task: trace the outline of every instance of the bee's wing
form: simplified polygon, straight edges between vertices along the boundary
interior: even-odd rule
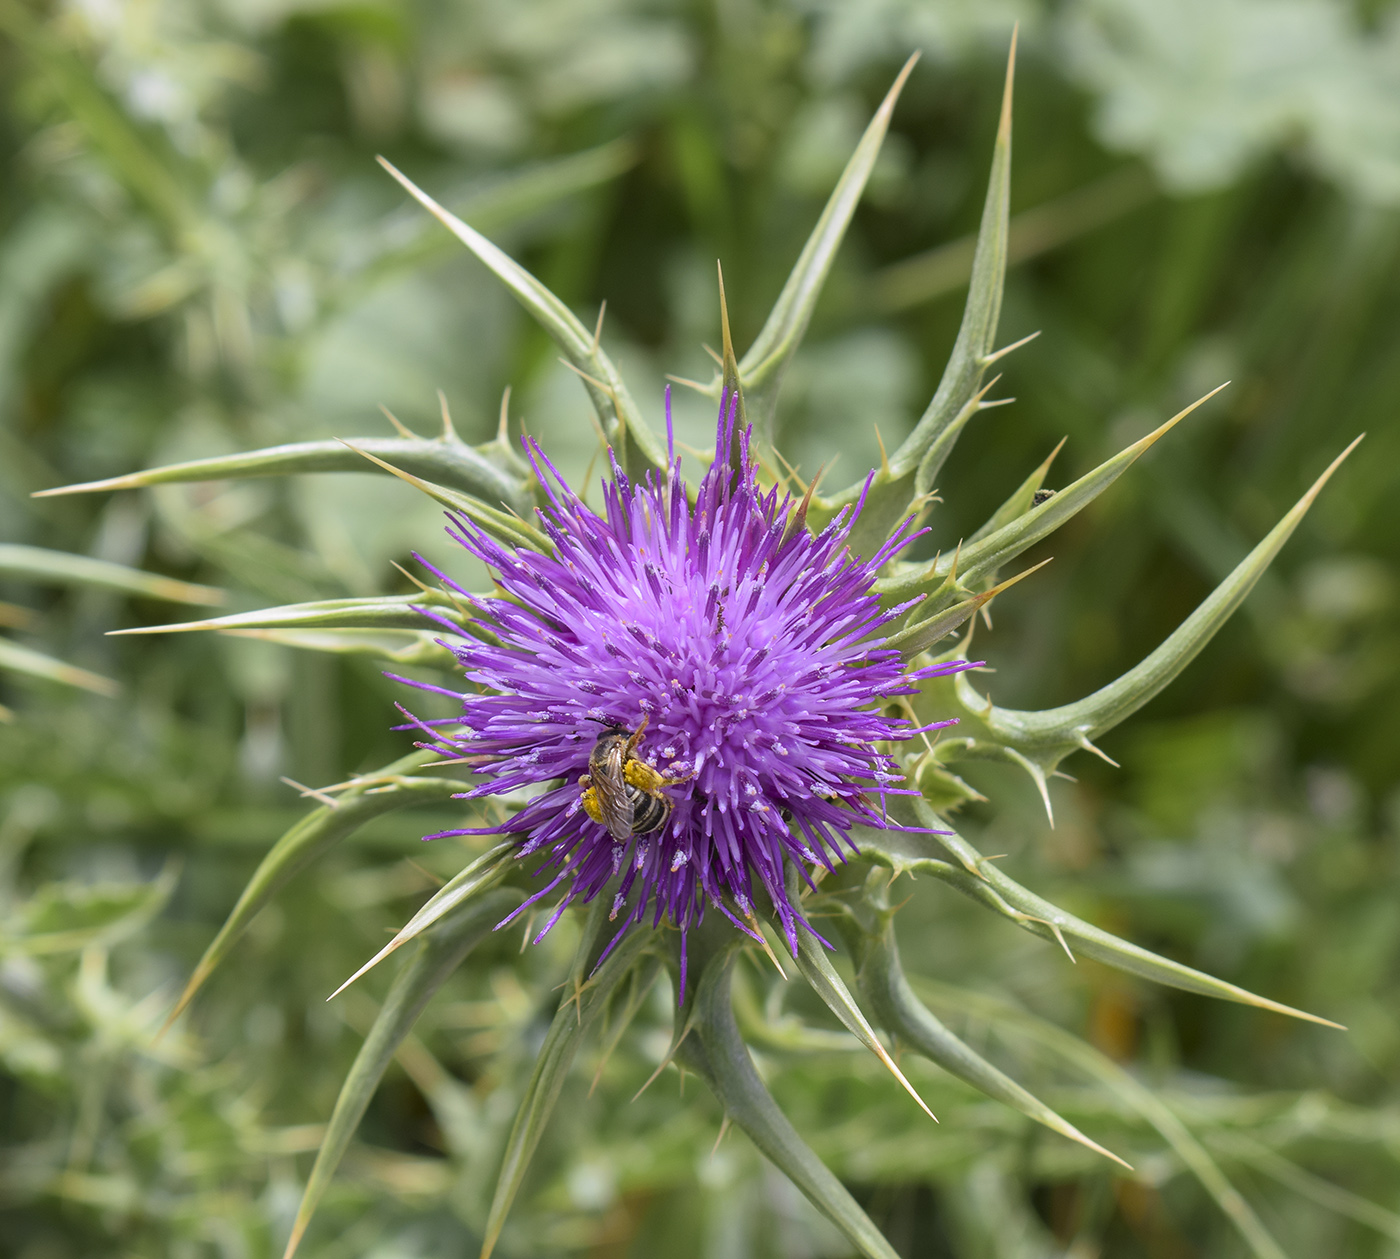
[[[613,838],[620,841],[628,839],[632,835],[633,809],[623,772],[624,752],[621,743],[616,743],[606,751],[603,765],[596,768],[592,775],[592,782],[604,823]]]

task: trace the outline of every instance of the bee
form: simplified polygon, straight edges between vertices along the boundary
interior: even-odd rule
[[[662,792],[664,788],[677,785],[686,780],[667,778],[634,755],[647,726],[646,716],[634,732],[612,726],[599,736],[589,756],[589,772],[578,778],[583,808],[591,819],[605,826],[615,841],[624,841],[632,835],[652,832],[664,826],[672,807],[671,802]]]

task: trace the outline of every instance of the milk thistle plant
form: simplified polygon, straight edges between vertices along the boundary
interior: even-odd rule
[[[771,441],[778,390],[874,163],[912,58],[868,126],[755,344],[738,359],[722,317],[722,368],[704,389],[718,407],[715,454],[696,476],[682,472],[666,404],[666,438],[659,438],[593,331],[521,266],[397,172],[388,171],[494,273],[552,337],[584,386],[607,444],[602,511],[590,509],[550,463],[548,433],[517,450],[506,434],[475,448],[460,440],[445,415],[441,436],[300,444],[155,469],[74,489],[116,489],[176,481],[377,468],[409,482],[447,508],[450,534],[492,571],[494,592],[472,592],[438,569],[417,595],[296,604],[162,628],[255,631],[306,647],[371,651],[419,672],[408,683],[450,697],[447,716],[421,715],[405,694],[406,729],[419,747],[382,770],[315,792],[321,804],[269,852],[202,959],[170,1018],[175,1019],[263,907],[292,876],[377,815],[427,801],[467,800],[466,825],[441,833],[495,842],[438,891],[353,979],[405,945],[413,945],[340,1093],[286,1248],[293,1255],[387,1066],[435,990],[491,932],[523,915],[537,940],[568,912],[580,916],[578,952],[508,1137],[484,1228],[483,1257],[492,1252],[579,1047],[601,1025],[624,1026],[657,976],[669,972],[676,1004],[664,1061],[704,1079],[726,1114],[864,1256],[892,1259],[894,1249],[781,1111],[755,1067],[730,1000],[735,958],[752,949],[798,971],[834,1015],[924,1105],[889,1053],[894,1046],[929,1059],[978,1090],[1103,1157],[1122,1162],[944,1027],[906,980],[897,942],[898,877],[925,874],[1062,950],[1180,989],[1326,1023],[1141,948],[1056,907],[1012,879],[953,829],[956,809],[975,795],[958,776],[959,762],[992,758],[1021,768],[1050,808],[1048,781],[1060,765],[1160,693],[1238,607],[1319,493],[1334,465],[1184,623],[1137,667],[1082,700],[1043,712],[1003,709],[978,690],[969,648],[974,619],[1015,580],[1002,571],[1101,494],[1193,406],[1055,494],[1043,488],[1050,461],[1033,471],[976,533],[925,561],[903,557],[936,506],[940,473],[961,431],[989,402],[990,368],[1013,348],[995,346],[1007,253],[1012,87],[1009,68],[965,316],[942,381],[910,437],[869,474],[831,495],[789,473]],[[1211,1190],[1256,1254],[1277,1251],[1245,1201],[1212,1181]],[[844,950],[857,982],[853,992],[835,962]]]

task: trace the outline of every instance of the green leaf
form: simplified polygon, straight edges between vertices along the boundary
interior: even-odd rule
[[[1054,460],[1063,447],[1067,439],[1062,438],[1043,463],[1033,471],[985,523],[967,539],[969,544],[978,542],[983,538],[1009,524],[1030,509],[1034,504],[1036,491],[1040,490]]]
[[[633,449],[654,468],[666,467],[665,451],[639,411],[618,371],[595,338],[559,298],[488,239],[446,210],[381,156],[380,164],[417,200],[480,259],[498,277],[559,346],[570,365],[579,373],[608,439],[624,467],[628,466],[627,453]]]
[[[1024,888],[957,834],[922,799],[913,801],[918,823],[939,833],[929,836],[901,834],[888,849],[880,832],[862,831],[860,842],[862,853],[897,870],[929,873],[1013,921],[1026,930],[1058,944],[1073,961],[1076,951],[1113,967],[1174,988],[1238,1003],[1339,1029],[1341,1024],[1276,1002],[1134,945],[1079,919]],[[955,856],[960,865],[914,855],[920,846],[927,851],[933,840]]]
[[[221,630],[230,636],[253,638],[299,649],[333,654],[362,655],[392,663],[398,667],[428,667],[450,671],[457,662],[450,650],[439,643],[440,633],[433,631],[382,630],[346,628],[336,629],[264,629],[251,628]]]
[[[1072,1034],[994,998],[952,986],[919,981],[922,991],[942,997],[942,1002],[1002,1027],[1014,1028],[1090,1076],[1148,1122],[1166,1140],[1182,1163],[1191,1171],[1245,1240],[1256,1259],[1287,1259],[1255,1213],[1208,1152],[1166,1103],[1127,1071]]]
[[[800,970],[812,988],[847,1030],[872,1052],[929,1117],[937,1122],[936,1117],[887,1052],[831,961],[821,943],[803,921],[796,928],[797,947],[796,960]],[[800,892],[795,868],[788,865],[788,895],[795,902]]]
[[[87,690],[108,697],[114,696],[120,692],[120,685],[111,679],[92,673],[6,639],[0,637],[0,670],[7,670],[30,677]]]
[[[37,491],[32,497],[51,497],[61,495],[138,488],[158,484],[330,472],[366,472],[364,453],[377,456],[410,473],[481,498],[487,503],[500,501],[521,514],[533,510],[527,475],[501,466],[449,432],[438,438],[359,438],[353,448],[338,440],[293,443],[244,453],[189,461],[102,480]]]
[[[471,617],[459,602],[439,591],[427,590],[414,595],[353,598],[309,602],[256,610],[196,621],[109,631],[109,636],[145,635],[214,630],[257,629],[321,629],[325,628],[383,630],[393,629],[420,630],[426,622],[419,608],[428,607],[450,620],[464,625]]]
[[[943,554],[924,564],[909,563],[896,565],[891,575],[877,582],[876,588],[890,600],[902,600],[928,589],[936,590],[935,603],[951,603],[968,594],[973,583],[992,577],[1001,566],[1059,528],[1107,488],[1170,429],[1226,386],[1222,384],[1154,430],[1059,492],[978,541],[961,547],[951,555]]]
[[[899,96],[920,54],[910,56],[872,119],[847,164],[757,338],[738,365],[738,373],[763,441],[771,442],[776,402],[782,379],[807,330],[810,319],[843,238],[873,170]],[[721,374],[715,377],[707,391],[717,399],[726,385]]]
[[[511,1130],[486,1225],[481,1259],[489,1259],[547,1122],[557,1102],[580,1043],[638,961],[655,946],[655,932],[634,926],[623,926],[624,934],[607,959],[589,976],[579,982],[570,998],[561,1004],[548,1030]],[[586,931],[574,972],[578,975],[595,945],[594,933]]]
[[[410,776],[413,771],[440,757],[434,750],[418,750],[377,772],[355,779],[330,802],[317,808],[286,832],[262,860],[224,923],[202,957],[165,1024],[169,1028],[258,913],[294,875],[376,817],[408,806],[451,798],[472,786],[459,780]]]
[[[1156,696],[1194,659],[1242,602],[1292,534],[1330,477],[1361,440],[1359,436],[1335,459],[1299,501],[1200,606],[1154,652],[1114,682],[1079,701],[1053,709],[1035,712],[1000,709],[975,692],[963,674],[957,680],[957,694],[966,709],[994,740],[1012,746],[1047,771],[1076,748],[1096,751],[1091,740],[1114,727]],[[1060,494],[1043,506],[1055,504]]]
[[[717,265],[717,274],[721,330],[721,406],[726,409],[732,407],[734,414],[730,447],[727,452],[715,451],[715,459],[727,458],[732,469],[737,475],[741,466],[741,436],[748,429],[747,407],[739,367],[735,358],[723,279],[722,266]]]
[[[885,640],[881,646],[898,649],[905,659],[909,660],[927,650],[973,616],[999,594],[1050,562],[1046,560],[983,592],[972,596],[935,615],[909,625]]]
[[[698,973],[692,1012],[693,1032],[680,1042],[678,1052],[684,1061],[707,1080],[724,1107],[727,1119],[737,1123],[766,1157],[789,1178],[866,1259],[898,1259],[897,1254],[840,1181],[801,1138],[761,1081],[735,1021],[730,994],[733,962],[744,939],[735,938],[709,958]]]
[[[382,1077],[397,1050],[411,1030],[429,1000],[469,954],[524,897],[521,892],[499,888],[482,898],[457,907],[423,934],[417,950],[397,974],[382,1007],[342,1085],[299,1206],[283,1259],[291,1259],[338,1167]]]
[[[228,595],[222,590],[180,581],[86,556],[18,544],[0,544],[0,574],[29,578],[49,584],[92,586],[155,599],[189,604],[212,606],[225,603]]]
[[[886,1029],[933,1062],[985,1094],[1017,1110],[1050,1129],[1131,1170],[1130,1164],[1096,1143],[972,1049],[950,1031],[921,1003],[910,987],[902,969],[892,915],[882,888],[875,901],[877,923],[871,931],[863,930],[852,920],[847,935],[857,953],[859,985],[877,1018]]]
[[[1269,1176],[1295,1194],[1309,1198],[1320,1205],[1366,1226],[1395,1241],[1400,1241],[1400,1215],[1309,1172],[1265,1145],[1244,1135],[1226,1130],[1212,1133],[1209,1138],[1212,1145],[1252,1168]]]
[[[444,917],[494,888],[509,871],[512,865],[507,859],[516,849],[515,841],[507,840],[497,845],[477,858],[434,893],[387,945],[335,990],[327,1000],[332,999],[391,954],[432,927]]]
[[[39,889],[19,914],[11,916],[11,922],[0,928],[0,954],[38,956],[75,952],[94,946],[107,947],[144,929],[166,905],[178,881],[181,861],[171,858],[155,881],[147,883],[49,884]]]
[[[850,543],[855,554],[870,555],[888,537],[893,528],[926,498],[960,428],[983,406],[985,371],[1000,355],[992,353],[1005,280],[1011,164],[1012,108],[1016,39],[1013,33],[990,176],[974,258],[970,291],[958,337],[937,389],[915,429],[876,476],[867,493],[860,482],[822,504],[824,518],[865,495],[865,504]]]
[[[524,166],[462,190],[458,196],[447,199],[461,218],[472,221],[480,232],[509,226],[570,196],[611,181],[635,166],[641,151],[635,141],[622,137],[591,149]],[[346,307],[369,289],[397,275],[417,270],[454,250],[449,240],[435,231],[424,231],[411,241],[381,249],[365,267],[336,290],[333,301],[326,304],[323,315]],[[382,234],[397,241],[402,236],[398,212],[383,225]]]
[[[345,442],[348,447],[382,470],[404,481],[450,509],[460,513],[510,547],[525,547],[539,551],[551,551],[552,545],[543,531],[530,524],[517,513],[494,508],[472,495],[419,478],[357,444]]]

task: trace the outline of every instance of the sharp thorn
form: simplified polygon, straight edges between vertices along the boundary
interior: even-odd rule
[[[689,1024],[667,1051],[662,1060],[653,1072],[639,1089],[631,1100],[635,1102],[660,1075],[666,1067],[672,1062],[677,1051],[691,1029]]]
[[[384,404],[380,402],[379,407],[381,412],[387,419],[400,436],[412,440],[417,440],[417,435],[405,426]]]
[[[1042,333],[1038,330],[1014,342],[981,358],[981,366],[985,368],[1039,337]]]
[[[444,390],[438,389],[437,394],[440,405],[441,420],[442,426],[441,440],[448,441],[454,441],[458,440],[451,417],[447,399]]]
[[[1122,768],[1118,763],[1090,741],[1086,736],[1081,734],[1077,741],[1079,747],[1097,756],[1111,766],[1115,768]]]
[[[611,386],[584,371],[561,356],[558,361],[570,370],[574,372],[584,380],[602,392],[612,400],[616,408],[619,406],[615,391]]]
[[[1019,30],[1019,21],[1013,27],[1009,52],[1002,106],[996,144],[1001,145],[1010,143],[1012,122],[1012,106],[1017,45]]]
[[[746,916],[757,942],[764,953],[772,963],[780,976],[786,981],[788,977],[779,960],[771,948],[767,939],[751,910]]]
[[[1139,455],[1144,452],[1179,422],[1228,386],[1232,382],[1227,380],[1195,401],[1127,449],[1137,451]]]
[[[666,374],[665,379],[693,390],[709,397],[710,387],[699,382],[686,378],[671,374]]]
[[[881,472],[887,479],[890,475],[890,466],[884,442],[877,423],[873,426],[880,452],[881,460]]]
[[[595,355],[599,352],[601,335],[606,311],[606,298],[601,303],[591,345],[591,353]]]
[[[311,788],[287,776],[281,776],[279,781],[297,790],[303,798],[312,798],[332,809],[338,808],[339,803],[335,797],[329,795],[323,790]]]
[[[511,395],[511,386],[507,385],[504,389],[500,406],[497,439],[498,443],[504,447],[508,445],[508,433],[509,403]]]
[[[402,565],[396,561],[391,561],[391,565],[421,591],[427,594],[437,594],[436,589],[428,586],[419,579]]]

